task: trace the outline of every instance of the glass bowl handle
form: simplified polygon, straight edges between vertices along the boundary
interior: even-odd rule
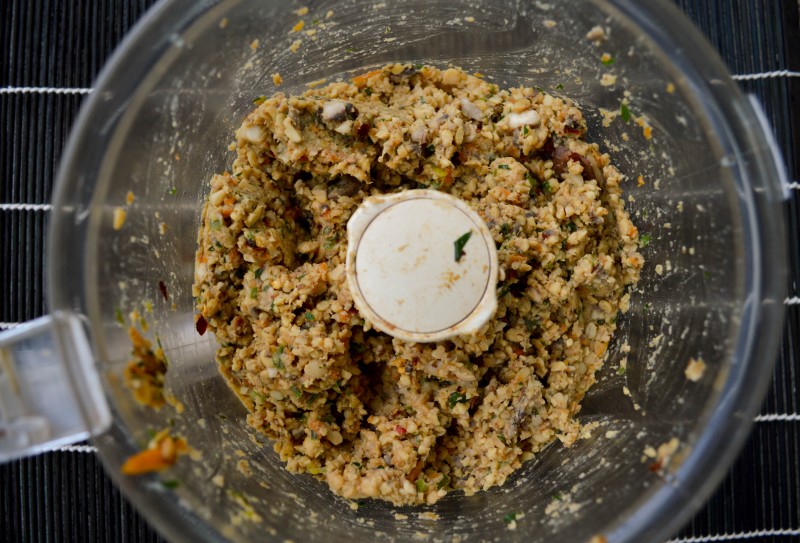
[[[110,413],[94,363],[94,358],[81,317],[75,313],[58,312],[51,315],[40,318],[0,335],[0,462],[34,454],[86,439],[106,429],[111,421]]]

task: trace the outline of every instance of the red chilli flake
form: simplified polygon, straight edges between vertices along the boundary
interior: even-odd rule
[[[407,432],[407,430],[403,427],[401,425],[397,425],[395,428],[395,431],[401,436],[406,434]]]
[[[358,137],[360,138],[364,138],[369,135],[369,132],[371,128],[370,124],[366,123],[361,123],[357,125],[356,132]]]
[[[206,332],[208,324],[204,317],[202,315],[198,315],[198,317],[195,324],[196,324],[196,329],[198,333],[198,334],[202,336]]]
[[[169,298],[166,285],[163,281],[159,281],[158,284],[159,291],[160,291],[165,301],[169,301]]]

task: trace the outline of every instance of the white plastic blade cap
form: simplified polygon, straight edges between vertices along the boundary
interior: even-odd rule
[[[427,190],[413,190],[396,194],[368,198],[348,221],[347,279],[357,308],[377,329],[404,340],[420,342],[438,341],[458,335],[476,333],[491,317],[497,309],[496,288],[498,269],[496,247],[486,224],[466,203],[445,193]]]

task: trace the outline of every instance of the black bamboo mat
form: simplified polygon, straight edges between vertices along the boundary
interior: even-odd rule
[[[670,541],[684,543],[743,540],[765,542],[800,541],[800,303],[799,185],[800,173],[800,31],[797,0],[674,0],[710,39],[745,91],[754,94],[763,105],[785,157],[793,185],[789,224],[792,272],[786,329],[772,386],[750,438],[737,462],[704,508]],[[94,78],[116,45],[155,0],[0,0],[0,259],[0,330],[44,314],[45,289],[43,271],[45,238],[53,180],[65,141],[83,98],[90,91]],[[91,447],[76,446],[0,466],[0,539],[10,542],[147,542],[162,541],[107,479]]]

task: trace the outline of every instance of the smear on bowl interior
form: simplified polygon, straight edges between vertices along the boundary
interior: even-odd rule
[[[393,65],[292,97],[280,93],[260,99],[237,132],[236,157],[230,171],[213,176],[198,238],[194,292],[202,318],[222,346],[216,352],[220,370],[250,412],[247,423],[270,438],[289,471],[308,473],[327,482],[333,491],[348,498],[374,497],[398,504],[434,503],[452,489],[471,494],[503,483],[509,475],[555,439],[570,447],[581,433],[576,416],[615,331],[618,312],[628,310],[627,287],[637,282],[644,261],[638,251],[638,233],[625,210],[620,187],[622,176],[597,146],[584,141],[586,126],[581,112],[571,101],[531,88],[502,89],[454,68],[442,70],[428,66]],[[345,279],[346,225],[352,213],[368,196],[418,188],[438,189],[463,199],[485,220],[497,243],[500,272],[498,311],[478,334],[430,344],[408,343],[379,332],[355,310]]]

